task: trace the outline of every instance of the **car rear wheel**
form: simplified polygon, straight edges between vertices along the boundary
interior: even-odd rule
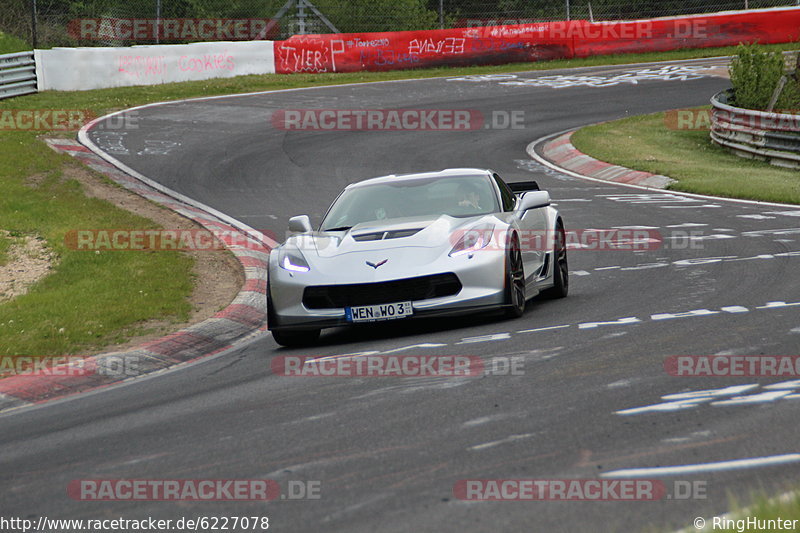
[[[554,262],[554,274],[553,272],[554,286],[546,290],[542,292],[546,297],[553,298],[562,298],[567,296],[569,287],[569,273],[567,255],[566,237],[563,222],[559,219],[556,226],[556,230],[553,256]]]
[[[516,235],[511,237],[511,242],[506,257],[506,265],[505,298],[507,306],[505,313],[507,317],[512,318],[521,317],[524,313],[526,302],[526,293],[524,268],[519,241]]]

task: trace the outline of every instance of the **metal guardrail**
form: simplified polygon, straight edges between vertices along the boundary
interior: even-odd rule
[[[800,115],[758,111],[734,107],[728,104],[730,92],[724,91],[712,96],[711,137],[712,141],[727,148],[738,156],[767,161],[773,165],[792,168],[800,168]]]
[[[0,99],[29,94],[37,92],[37,81],[34,55],[33,50],[29,52],[24,52],[0,55]]]

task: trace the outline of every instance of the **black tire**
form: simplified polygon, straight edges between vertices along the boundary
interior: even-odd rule
[[[517,318],[522,316],[524,312],[526,304],[526,295],[524,267],[519,241],[515,234],[511,239],[509,248],[506,255],[505,278],[505,298],[506,304],[505,315],[510,318]]]
[[[569,273],[567,256],[566,237],[563,222],[559,219],[557,222],[554,246],[553,261],[553,270],[554,286],[542,292],[545,297],[554,299],[567,297],[569,288]]]
[[[271,331],[274,340],[282,346],[289,347],[307,346],[313,344],[319,339],[320,333],[320,329],[306,330],[281,330],[279,329]]]

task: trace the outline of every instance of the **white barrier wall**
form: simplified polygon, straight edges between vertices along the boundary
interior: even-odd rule
[[[273,41],[247,41],[243,42],[209,42],[178,45],[155,45],[108,48],[56,48],[49,50],[35,50],[36,70],[38,81],[38,90],[84,90],[139,85],[148,85],[229,77],[250,74],[266,74],[275,72]]]

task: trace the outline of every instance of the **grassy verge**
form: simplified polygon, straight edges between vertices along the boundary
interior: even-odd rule
[[[67,157],[55,154],[38,139],[38,133],[19,131],[0,131],[0,229],[42,235],[60,258],[55,272],[34,286],[28,294],[0,305],[0,354],[49,355],[64,354],[121,342],[138,332],[137,325],[152,319],[179,321],[189,313],[188,295],[192,292],[191,259],[182,254],[165,252],[151,253],[106,252],[96,255],[66,249],[63,242],[65,232],[70,229],[117,228],[144,229],[154,227],[151,222],[84,195],[78,182],[65,176],[65,170],[76,164]],[[0,111],[20,109],[83,109],[101,115],[111,111],[152,102],[204,96],[338,84],[434,77],[500,73],[707,57],[733,54],[735,47],[596,57],[583,59],[494,66],[338,74],[257,75],[186,83],[75,92],[48,92],[0,101]],[[0,52],[26,50],[25,43],[0,35]],[[799,43],[769,46],[777,50],[798,49]],[[49,135],[73,136],[74,132],[48,132]],[[27,183],[31,176],[39,177],[34,188]]]
[[[733,522],[720,524],[725,527],[714,528],[714,531],[725,533],[737,533],[744,530],[761,531],[797,531],[797,528],[787,528],[775,525],[775,522],[769,523],[765,521],[774,520],[789,521],[793,520],[800,525],[800,491],[793,491],[793,497],[782,499],[761,494],[756,497],[754,505],[744,508],[734,505],[734,510],[731,514]],[[745,520],[749,518],[761,521],[762,527],[748,527],[745,522],[736,522],[740,520]]]
[[[652,173],[665,175],[679,181],[668,188],[674,190],[725,197],[787,203],[800,203],[800,176],[797,171],[773,166],[768,163],[741,158],[710,142],[708,131],[695,131],[671,129],[666,126],[663,112],[650,115],[637,116],[583,128],[573,135],[573,144],[580,150],[600,160]]]
[[[0,266],[4,266],[8,261],[8,251],[14,242],[13,239],[1,233],[0,234]]]
[[[188,256],[175,252],[143,252],[105,251],[100,253],[71,250],[64,245],[64,235],[71,229],[115,228],[150,229],[159,227],[149,220],[120,209],[105,201],[87,197],[78,182],[65,176],[77,163],[67,156],[55,153],[30,133],[15,132],[0,134],[0,228],[19,234],[41,235],[58,257],[56,271],[31,287],[28,293],[0,305],[0,355],[50,355],[65,354],[122,342],[140,332],[136,325],[155,318],[170,321],[186,320],[190,311],[188,299],[193,286],[191,275],[192,261]]]
[[[0,54],[5,54],[30,50],[31,48],[26,42],[14,36],[0,32]]]

